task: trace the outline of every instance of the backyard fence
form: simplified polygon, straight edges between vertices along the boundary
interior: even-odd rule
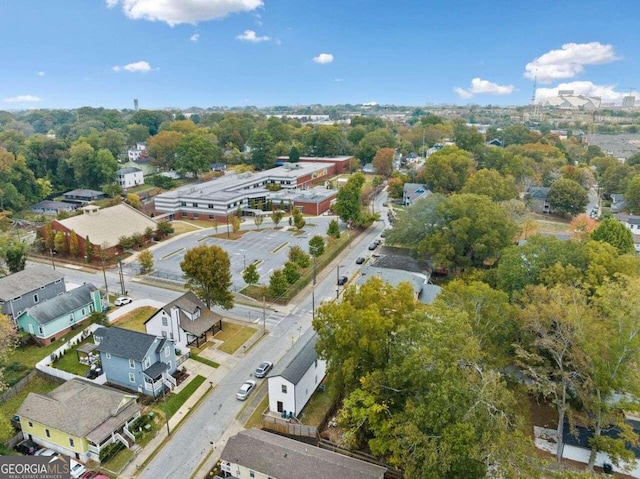
[[[0,395],[0,402],[4,402],[17,394],[32,380],[35,375],[37,375],[37,371],[34,369],[25,377],[12,386],[6,391]]]
[[[318,438],[318,430],[316,427],[290,422],[284,419],[266,415],[263,415],[262,425],[264,429],[267,429],[279,433],[294,436],[301,436],[305,437]]]

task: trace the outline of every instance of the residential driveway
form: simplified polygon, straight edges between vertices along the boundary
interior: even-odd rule
[[[289,226],[286,220],[281,223],[280,230],[273,229],[273,223],[265,221],[260,230],[256,230],[254,225],[243,225],[243,229],[250,230],[237,240],[210,237],[213,235],[226,233],[226,225],[218,227],[218,234],[214,228],[204,229],[165,243],[153,247],[155,275],[159,277],[177,281],[181,281],[182,272],[180,265],[185,253],[191,248],[202,245],[216,245],[222,247],[229,255],[231,263],[232,284],[235,291],[241,291],[246,285],[242,277],[243,270],[253,262],[258,261],[257,268],[260,278],[260,283],[266,284],[270,275],[273,270],[282,268],[287,259],[289,247],[296,245],[308,253],[308,243],[310,238],[316,235],[326,236],[326,232],[330,221],[336,217],[314,217],[306,218],[307,224],[303,229],[303,233],[299,234],[295,228]],[[252,221],[248,219],[245,223]]]

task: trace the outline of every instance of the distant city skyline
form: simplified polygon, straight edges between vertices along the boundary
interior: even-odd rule
[[[534,3],[518,0],[487,3],[468,0],[449,1],[315,0],[68,0],[63,2],[32,0],[2,5],[3,28],[0,32],[0,54],[6,70],[0,79],[0,109],[103,107],[132,109],[135,97],[142,108],[163,108],[322,105],[371,103],[416,106],[432,104],[529,105],[536,82],[536,100],[556,96],[559,90],[573,90],[576,95],[599,96],[604,104],[622,105],[623,97],[639,95],[640,36],[635,35],[635,3],[628,0],[607,1],[543,0]]]

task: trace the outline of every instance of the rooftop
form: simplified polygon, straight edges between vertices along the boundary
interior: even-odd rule
[[[117,245],[120,238],[124,236],[129,237],[135,234],[143,234],[147,228],[156,229],[157,225],[155,221],[136,209],[122,203],[117,205],[85,213],[81,215],[58,221],[65,228],[75,231],[77,235],[83,238],[89,237],[92,243],[100,246],[105,245],[109,248]]]
[[[140,409],[135,396],[79,378],[75,378],[66,382],[47,394],[40,394],[30,393],[19,408],[17,413],[22,417],[35,421],[72,436],[85,437],[96,443],[103,440]]]
[[[251,429],[243,431],[229,438],[221,454],[221,460],[241,465],[259,473],[272,477],[292,479],[323,479],[327,478],[346,479],[383,479],[386,468],[346,456],[261,430]]]
[[[42,286],[64,279],[64,275],[50,268],[40,266],[36,266],[11,274],[0,279],[0,299],[7,301],[40,288]]]
[[[294,353],[296,355],[282,368],[278,368],[269,376],[281,376],[293,384],[297,384],[317,358],[315,346],[319,338],[311,328],[303,337],[301,343],[302,347]]]
[[[96,349],[101,352],[109,353],[116,356],[124,358],[133,359],[136,361],[142,361],[156,340],[156,336],[140,332],[117,327],[100,327],[94,331],[94,338],[98,345]],[[100,338],[98,342],[97,338]]]
[[[54,297],[29,308],[25,312],[35,319],[39,324],[44,325],[66,314],[68,314],[92,303],[92,298],[91,293],[98,289],[92,284],[88,283],[80,286],[65,293]]]

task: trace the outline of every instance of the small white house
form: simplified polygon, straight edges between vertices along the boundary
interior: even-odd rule
[[[166,338],[174,342],[176,349],[182,352],[188,351],[188,346],[193,345],[199,346],[207,341],[207,335],[212,336],[222,328],[221,316],[208,309],[205,304],[190,291],[156,311],[144,324],[146,332],[154,336]]]
[[[137,143],[135,147],[128,150],[128,157],[129,161],[137,161],[141,158],[139,157],[146,155],[146,144],[144,143]]]
[[[311,396],[326,375],[326,361],[318,358],[315,349],[318,337],[311,329],[307,340],[292,360],[279,372],[275,372],[268,377],[269,410],[273,413],[291,413],[295,416],[299,415]]]
[[[126,167],[116,171],[116,180],[119,185],[125,190],[129,188],[144,184],[144,178],[142,170],[138,168],[134,167]]]

